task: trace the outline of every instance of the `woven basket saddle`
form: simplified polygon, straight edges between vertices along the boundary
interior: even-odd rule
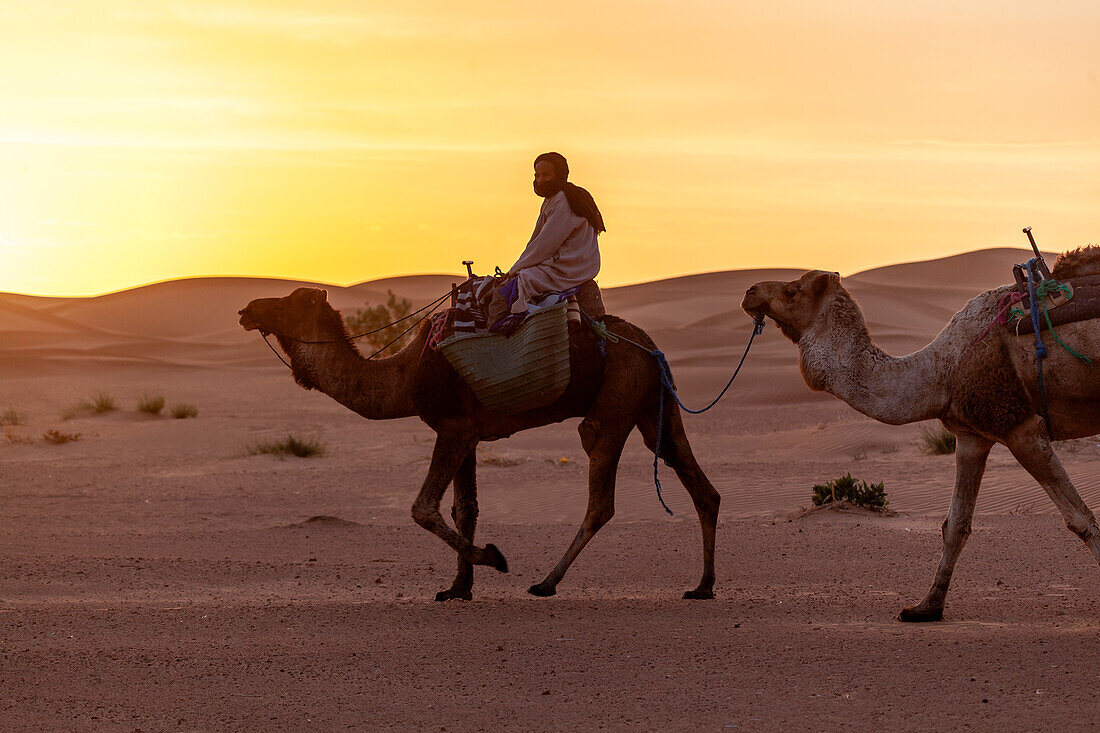
[[[438,347],[451,365],[470,387],[484,407],[510,414],[515,414],[553,403],[564,393],[570,381],[571,371],[569,347],[569,310],[583,309],[591,318],[602,318],[605,314],[601,293],[594,281],[587,281],[571,300],[532,313],[508,336],[495,333],[456,334],[441,342]]]

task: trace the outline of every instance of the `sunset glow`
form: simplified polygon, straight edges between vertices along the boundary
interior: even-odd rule
[[[745,3],[714,0],[653,0],[529,2],[215,1],[104,0],[95,3],[36,0],[0,4],[0,291],[65,295],[95,294],[170,278],[206,275],[278,276],[345,284],[389,275],[461,271],[461,259],[474,259],[480,272],[511,264],[527,240],[540,203],[530,190],[531,162],[540,151],[557,150],[569,157],[573,181],[591,190],[605,216],[601,284],[613,285],[704,271],[767,266],[818,267],[844,271],[994,246],[1027,246],[1019,229],[1030,224],[1044,249],[1058,250],[1100,240],[1100,3],[1084,0],[1048,4],[985,0],[965,3],[866,1]]]

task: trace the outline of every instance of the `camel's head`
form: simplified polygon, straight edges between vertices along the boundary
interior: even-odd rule
[[[753,318],[760,315],[772,318],[788,338],[797,343],[804,331],[808,330],[841,287],[839,274],[834,272],[810,271],[792,282],[768,281],[756,283],[748,289],[740,307]]]
[[[239,323],[247,331],[258,330],[265,335],[273,334],[282,339],[302,342],[330,340],[344,332],[341,317],[327,302],[327,290],[302,287],[283,298],[264,298],[253,300],[240,311]]]

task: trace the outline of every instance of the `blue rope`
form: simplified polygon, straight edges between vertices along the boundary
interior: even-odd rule
[[[682,409],[691,414],[700,414],[712,408],[728,390],[737,376],[746,358],[755,337],[763,332],[765,323],[763,315],[754,317],[754,327],[742,356],[734,372],[723,389],[711,402],[701,409],[693,409],[686,406],[678,396],[667,358],[659,349],[652,349],[614,332],[610,331],[603,322],[597,322],[582,310],[581,313],[597,336],[600,354],[606,356],[605,341],[617,342],[624,341],[645,351],[656,359],[663,388],[659,391],[657,411],[657,433],[654,450],[653,475],[658,498],[662,506],[669,515],[675,515],[663,500],[662,489],[658,474],[658,462],[664,423],[664,405],[666,392],[671,394]],[[672,467],[666,458],[665,465]]]
[[[669,390],[681,408],[690,414],[700,414],[712,408],[722,398],[737,376],[746,358],[755,336],[763,332],[765,323],[763,317],[760,316],[754,319],[754,327],[744,352],[733,374],[721,392],[708,404],[704,407],[699,409],[691,409],[681,401],[678,395],[672,379],[670,367],[664,354],[659,350],[654,350],[650,352],[657,360],[661,371],[661,375],[665,388]]]
[[[1049,416],[1045,394],[1042,361],[1047,355],[1047,350],[1041,338],[1040,332],[1039,309],[1041,305],[1037,298],[1035,282],[1038,278],[1033,269],[1038,262],[1038,258],[1033,258],[1026,263],[1025,272],[1027,280],[1031,309],[1031,315],[1035,337],[1035,348],[1037,360],[1038,386],[1042,415],[1045,422],[1049,438],[1053,441],[1053,432]]]
[[[754,319],[754,327],[742,356],[734,372],[721,392],[708,404],[704,407],[699,409],[693,409],[686,406],[678,396],[674,382],[672,378],[670,366],[664,354],[658,348],[649,352],[657,361],[663,386],[658,399],[657,437],[654,453],[653,473],[658,499],[669,515],[674,515],[663,500],[661,493],[661,486],[658,475],[658,461],[664,422],[664,398],[666,392],[672,395],[681,408],[690,414],[700,414],[714,407],[717,403],[728,390],[737,376],[746,358],[755,336],[763,332],[765,322],[763,316],[759,316]],[[666,459],[666,465],[672,467]]]

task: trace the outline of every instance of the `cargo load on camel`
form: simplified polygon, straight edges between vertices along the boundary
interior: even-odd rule
[[[466,262],[470,277],[452,290],[452,308],[434,317],[429,346],[440,351],[485,407],[512,415],[554,403],[564,392],[570,380],[569,321],[580,323],[580,310],[597,319],[604,315],[602,296],[595,282],[591,280],[567,291],[546,293],[530,303],[526,314],[515,314],[506,309],[494,308],[498,301],[516,297],[507,289],[515,283],[496,276],[475,277]]]

